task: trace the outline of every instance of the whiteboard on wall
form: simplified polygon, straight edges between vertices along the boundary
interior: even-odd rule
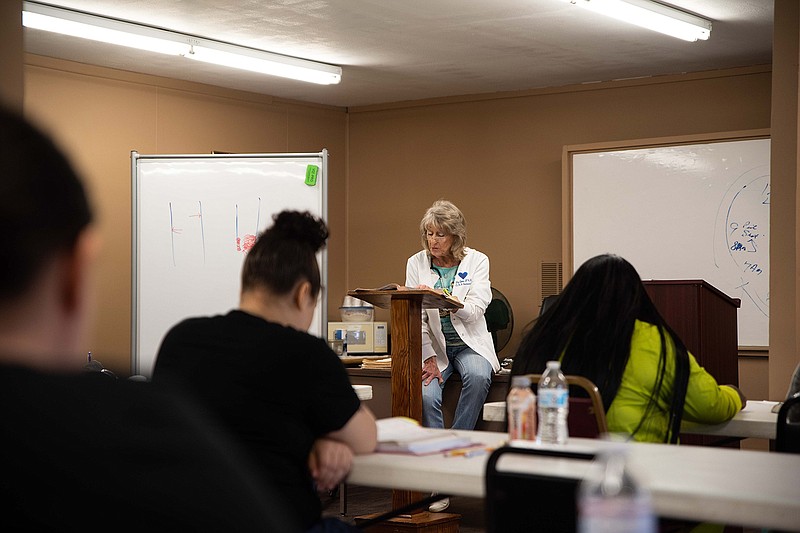
[[[327,150],[319,153],[302,154],[182,155],[142,155],[132,151],[133,238],[132,243],[132,372],[150,377],[162,336],[175,324],[187,317],[222,314],[238,306],[241,270],[244,258],[258,234],[273,223],[273,215],[285,209],[306,211],[327,220]],[[324,249],[318,256],[324,289],[309,332],[320,337],[326,329],[326,256]]]
[[[730,297],[742,299],[738,315],[739,346],[768,347],[769,282],[770,139],[762,137],[714,141],[689,144],[654,145],[586,152],[571,150],[572,272],[590,257],[605,253],[615,253],[630,261],[643,279],[704,279]]]

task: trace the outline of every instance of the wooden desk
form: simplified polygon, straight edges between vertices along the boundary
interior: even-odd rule
[[[800,498],[796,495],[800,476],[800,462],[796,455],[709,447],[630,443],[630,464],[644,485],[651,491],[655,509],[659,516],[760,528],[800,531]],[[441,454],[418,456],[374,453],[355,457],[348,483],[374,487],[393,488],[476,497],[485,497],[485,469],[488,455],[468,457],[445,457]],[[599,440],[572,438],[564,448],[569,450],[595,453],[609,444]],[[494,432],[458,431],[467,435],[475,442],[496,446],[507,438],[507,434]],[[547,471],[538,458],[524,458],[514,467],[533,472]],[[581,478],[586,467],[575,466],[574,475]]]
[[[681,434],[725,436],[729,437],[775,439],[777,420],[777,414],[770,411],[777,402],[749,400],[744,410],[737,413],[730,421],[719,424],[710,425],[684,421],[681,427]],[[506,405],[504,401],[485,403],[483,410],[483,420],[493,422],[504,422],[506,418]]]

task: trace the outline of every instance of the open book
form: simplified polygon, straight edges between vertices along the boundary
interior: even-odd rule
[[[390,283],[377,288],[357,288],[351,291],[356,293],[360,292],[377,291],[392,291],[415,290],[414,287],[403,286],[396,283]],[[435,292],[440,293],[450,300],[456,302],[461,303],[459,299],[446,290],[438,289],[430,289]]]
[[[377,421],[378,437],[378,443],[376,451],[383,452],[405,453],[419,455],[440,452],[453,449],[466,447],[472,444],[469,438],[460,436],[455,432],[447,430],[426,428],[419,425],[417,421],[404,417],[391,417]]]
[[[376,288],[369,289],[367,288],[356,288],[355,291],[357,292],[376,291],[399,290],[406,290],[410,288],[403,286],[396,283],[390,283],[383,286]]]

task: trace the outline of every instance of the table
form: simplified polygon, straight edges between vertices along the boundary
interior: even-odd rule
[[[798,455],[734,449],[630,442],[630,465],[643,484],[650,490],[656,512],[661,516],[681,519],[800,531],[800,499],[797,495],[800,466]],[[392,488],[475,497],[485,497],[485,470],[488,454],[468,457],[445,457],[441,454],[422,456],[376,453],[355,457],[348,483],[375,487]],[[610,444],[601,440],[571,438],[563,448],[572,451],[595,453]],[[473,442],[496,446],[507,438],[506,433],[490,432],[458,431],[472,438]],[[518,458],[520,468],[533,472],[544,472],[541,458]],[[576,477],[582,476],[584,468],[575,471]]]
[[[770,411],[778,402],[754,400],[749,400],[745,408],[736,414],[730,421],[719,424],[710,425],[684,421],[681,426],[681,433],[709,435],[745,438],[752,438],[775,439],[777,420],[777,414]],[[506,408],[505,401],[499,402],[489,402],[484,405],[482,418],[486,421],[493,421],[504,422],[506,417]]]

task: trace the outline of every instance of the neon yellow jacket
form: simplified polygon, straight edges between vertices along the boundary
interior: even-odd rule
[[[625,369],[619,389],[607,413],[607,421],[610,432],[631,435],[644,415],[651,393],[655,387],[661,344],[657,326],[636,320],[631,341],[631,353]],[[693,355],[689,353],[690,372],[683,416],[683,420],[711,424],[720,423],[731,419],[742,407],[741,400],[737,392],[731,387],[718,385],[715,379],[699,365]],[[653,442],[663,442],[668,429],[668,417],[671,393],[673,389],[675,348],[671,339],[667,334],[666,373],[657,405],[643,426],[634,437],[636,441]]]

